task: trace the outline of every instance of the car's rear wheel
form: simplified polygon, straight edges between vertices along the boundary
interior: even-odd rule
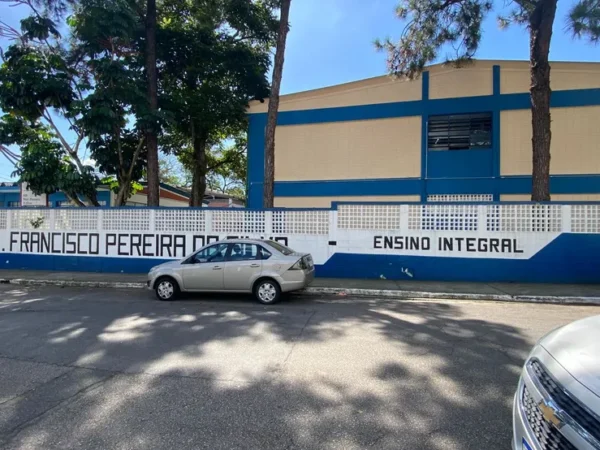
[[[155,290],[157,298],[162,301],[170,301],[175,299],[179,293],[179,287],[176,281],[169,277],[163,277],[158,280],[155,284]]]
[[[281,289],[278,283],[271,279],[264,279],[257,282],[254,288],[254,294],[256,298],[260,303],[265,304],[273,304],[278,302],[281,298]]]

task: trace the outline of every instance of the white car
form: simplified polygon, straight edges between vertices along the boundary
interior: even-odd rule
[[[525,363],[514,400],[513,413],[513,450],[545,450],[600,449],[600,316],[595,316],[575,322],[553,331],[538,341]]]

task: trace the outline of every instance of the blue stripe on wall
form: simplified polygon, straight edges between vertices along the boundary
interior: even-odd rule
[[[420,195],[424,189],[428,195],[435,194],[481,194],[485,193],[508,194],[529,194],[531,190],[531,176],[512,176],[497,178],[441,178],[422,180],[418,178],[386,179],[295,181],[275,182],[275,196],[284,197],[338,196],[405,195]],[[551,176],[550,186],[552,194],[585,194],[600,193],[600,175],[594,174],[586,175],[555,175]]]
[[[494,153],[493,149],[474,149],[470,150],[442,151],[431,151],[427,152],[427,178],[442,178],[446,177],[459,178],[466,178],[489,177],[493,177],[493,165]]]
[[[427,177],[428,165],[427,151],[428,143],[428,114],[430,81],[429,72],[427,71],[422,74],[422,98],[423,106],[421,114],[421,172],[420,176],[422,180]],[[427,195],[425,183],[420,183],[420,197],[422,202],[426,201]]]
[[[528,260],[409,256],[397,255],[334,254],[325,265],[317,267],[317,276],[324,277],[365,278],[400,280],[469,281],[482,282],[526,282],[549,283],[600,283],[600,234],[572,234],[564,233],[535,255]]]
[[[421,180],[418,178],[408,178],[406,179],[391,179],[381,180],[377,179],[367,180],[342,180],[320,181],[278,182],[275,183],[275,196],[284,197],[321,196],[350,196],[373,195],[411,195],[420,194],[421,190]]]
[[[295,125],[388,118],[421,115],[426,110],[431,114],[455,114],[499,110],[517,110],[530,108],[530,98],[528,93],[517,93],[441,99],[428,99],[417,101],[401,102],[305,110],[280,112],[278,118],[278,125]],[[578,89],[574,90],[553,91],[551,99],[551,107],[575,107],[600,105],[600,89]],[[251,118],[263,118],[266,122],[266,113],[249,114]]]
[[[264,160],[264,147],[265,139],[266,115],[250,115],[249,120],[248,143],[248,206],[251,208],[259,208],[263,207]]]
[[[501,117],[499,103],[499,99],[501,95],[501,86],[500,65],[493,65],[493,95],[495,100],[492,115],[493,126],[492,127],[492,149],[493,153],[492,160],[492,177],[500,177],[501,169],[500,165],[501,161],[500,153],[501,147],[501,130],[500,126],[501,122]],[[500,201],[500,196],[498,192],[493,192],[493,201]]]
[[[75,271],[111,273],[147,273],[149,269],[157,265],[171,260],[164,259],[138,258],[98,257],[85,257],[58,255],[32,255],[22,254],[0,253],[3,263],[3,269],[46,270]]]
[[[402,102],[355,106],[293,111],[280,112],[278,116],[278,125],[287,125],[310,124],[330,122],[334,122],[377,119],[401,117],[413,116],[421,114],[423,107],[422,101],[411,101],[409,102]]]

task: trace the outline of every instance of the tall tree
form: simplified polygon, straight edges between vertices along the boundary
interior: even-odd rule
[[[265,169],[264,183],[263,206],[266,208],[272,208],[274,204],[275,153],[275,136],[279,105],[280,89],[283,71],[287,36],[289,29],[289,15],[291,4],[291,0],[281,0],[281,7],[279,27],[277,39],[276,49],[272,79],[271,93],[269,99],[267,122],[265,133],[265,161],[264,165]]]
[[[143,65],[139,65],[137,32],[141,29],[136,13],[128,0],[79,0],[67,22],[71,32],[71,39],[68,46],[61,45],[55,22],[46,14],[38,12],[30,1],[34,14],[21,22],[22,35],[16,43],[8,47],[0,71],[0,106],[6,114],[0,120],[0,144],[21,146],[22,155],[15,174],[37,194],[63,191],[74,204],[84,206],[81,196],[97,207],[97,189],[101,176],[117,193],[117,207],[124,204],[142,175],[145,164],[144,118],[149,116],[144,87]],[[79,151],[82,144],[86,144],[92,159],[96,161],[99,172],[81,162]],[[57,124],[57,116],[66,120],[75,139],[74,145]]]
[[[158,110],[158,94],[156,41],[157,13],[156,0],[147,0],[147,8],[145,28],[146,34],[146,71],[148,82],[148,98],[149,108],[151,115],[156,115]],[[147,159],[147,173],[148,187],[147,202],[148,206],[159,206],[160,197],[159,186],[159,172],[158,139],[156,125],[153,120],[149,128],[146,133]]]
[[[397,16],[407,22],[398,43],[388,40],[376,43],[377,47],[388,52],[388,62],[390,73],[414,78],[422,72],[426,64],[436,61],[441,50],[451,47],[456,52],[447,60],[459,66],[473,58],[481,41],[483,20],[493,9],[494,3],[490,0],[402,0],[397,9]],[[524,25],[529,29],[530,67],[530,91],[533,135],[532,144],[532,201],[550,201],[550,156],[551,134],[550,105],[551,90],[550,85],[550,67],[548,59],[557,4],[557,0],[513,0],[514,8],[510,10],[508,15],[499,17],[499,23],[503,27],[513,23]],[[587,35],[591,40],[598,39],[598,17],[600,13],[600,2],[596,0],[580,0],[573,9],[570,17],[572,30],[576,36]]]
[[[80,195],[87,199],[91,205],[98,206],[96,187],[98,180],[93,168],[84,164],[79,155],[80,147],[85,137],[85,132],[79,128],[75,122],[72,110],[81,98],[87,82],[79,77],[67,60],[67,51],[63,45],[56,21],[61,19],[60,14],[65,12],[68,1],[48,1],[34,3],[27,0],[19,0],[14,3],[29,7],[30,15],[21,21],[21,31],[0,21],[0,34],[13,42],[2,53],[2,63],[0,67],[0,109],[6,114],[0,118],[0,145],[19,145],[22,155],[15,174],[37,194],[49,194],[59,190],[63,191],[73,204],[84,206]],[[62,115],[68,123],[75,138],[72,142],[55,119]]]
[[[259,1],[250,2],[238,0],[199,0],[195,2],[181,2],[177,0],[165,0],[162,4],[162,17],[160,31],[159,60],[161,64],[161,89],[165,98],[164,106],[171,114],[169,136],[183,142],[175,152],[189,159],[186,165],[192,172],[191,206],[201,206],[206,186],[206,176],[209,170],[208,150],[218,142],[245,129],[247,124],[246,109],[249,100],[265,98],[268,94],[268,83],[266,77],[269,65],[269,49],[273,42],[277,23],[273,16],[272,8],[267,2]],[[186,148],[191,149],[190,153],[183,153]]]

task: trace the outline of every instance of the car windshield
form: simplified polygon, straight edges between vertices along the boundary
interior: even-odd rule
[[[290,255],[295,253],[295,251],[277,242],[269,240],[270,241],[265,241],[265,243],[273,248],[274,248],[281,253],[285,255]]]

